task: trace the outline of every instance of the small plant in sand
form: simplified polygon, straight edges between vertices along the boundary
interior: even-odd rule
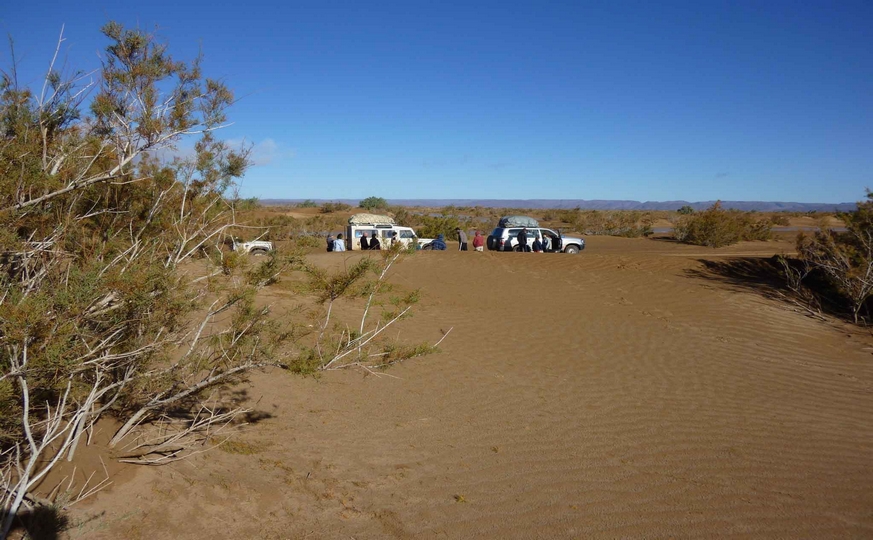
[[[396,244],[391,249],[379,251],[377,256],[365,257],[339,272],[331,273],[324,269],[304,262],[299,267],[308,277],[310,285],[324,311],[319,315],[312,345],[302,349],[296,358],[289,363],[292,370],[304,373],[357,367],[369,372],[395,364],[404,360],[434,352],[451,330],[446,331],[440,340],[433,344],[406,345],[383,339],[386,330],[411,315],[411,309],[419,300],[418,290],[392,296],[392,288],[387,280],[391,268],[415,252]],[[348,321],[335,321],[333,314],[335,305],[341,298],[350,301],[363,300],[359,319],[354,324]]]

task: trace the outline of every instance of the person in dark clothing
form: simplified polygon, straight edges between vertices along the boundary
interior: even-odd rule
[[[366,250],[370,249],[370,245],[367,237],[367,233],[362,231],[362,235],[360,241],[360,246],[361,250]]]
[[[431,244],[431,250],[446,250],[447,248],[444,240],[444,236],[440,233],[435,240]]]
[[[467,237],[465,232],[459,228],[456,228],[455,230],[457,234],[459,243],[459,251],[468,251],[468,246]]]
[[[332,252],[334,249],[334,242],[335,242],[334,238],[332,234],[328,234],[326,241],[327,245],[327,252]]]
[[[539,237],[535,237],[534,241],[532,245],[533,252],[542,252],[543,250],[542,243]]]
[[[522,228],[518,233],[517,238],[518,242],[517,249],[522,252],[529,251],[529,247],[527,245],[527,228]]]
[[[381,244],[377,234],[379,234],[377,232],[373,232],[372,236],[370,240],[369,249],[372,250],[380,250],[381,248]]]

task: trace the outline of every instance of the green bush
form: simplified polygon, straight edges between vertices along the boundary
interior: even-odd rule
[[[770,219],[753,217],[751,213],[734,210],[724,210],[719,200],[713,206],[702,212],[682,216],[674,228],[674,237],[682,242],[710,247],[721,247],[734,244],[740,241],[767,240],[771,238]]]
[[[297,207],[302,208],[314,208],[318,205],[313,201],[309,199],[308,199],[300,203],[298,203]]]
[[[386,209],[388,205],[387,201],[383,198],[379,197],[371,196],[359,202],[359,207],[363,208],[367,210],[380,209]]]

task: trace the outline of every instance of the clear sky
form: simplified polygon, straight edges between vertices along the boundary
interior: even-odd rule
[[[514,2],[510,1],[280,2],[253,0],[243,2],[78,0],[74,2],[6,0],[0,4],[0,30],[13,38],[21,74],[35,86],[53,54],[61,27],[65,27],[62,51],[70,67],[94,70],[107,43],[98,30],[109,19],[157,33],[177,59],[191,60],[202,46],[205,75],[222,78],[238,96],[224,138],[254,142],[256,164],[242,181],[242,195],[264,198],[502,198],[507,199],[756,200],[838,203],[863,199],[866,187],[873,188],[873,1],[801,1]],[[9,68],[9,47],[0,47],[0,65]]]

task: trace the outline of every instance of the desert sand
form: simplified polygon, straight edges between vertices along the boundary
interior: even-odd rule
[[[420,252],[396,267],[392,280],[400,289],[422,289],[422,301],[398,332],[407,342],[435,341],[451,327],[439,353],[407,361],[376,376],[357,371],[332,372],[307,379],[278,369],[256,374],[239,389],[264,418],[234,434],[235,446],[217,448],[167,467],[126,467],[108,488],[72,508],[69,538],[109,539],[294,538],[846,538],[873,537],[873,339],[867,331],[834,319],[822,321],[744,281],[712,269],[793,250],[791,240],[750,243],[714,250],[660,240],[587,237],[588,247],[581,255],[456,252]],[[277,286],[266,293],[277,314],[299,301],[289,289]],[[312,260],[330,267],[362,255],[317,253]]]

